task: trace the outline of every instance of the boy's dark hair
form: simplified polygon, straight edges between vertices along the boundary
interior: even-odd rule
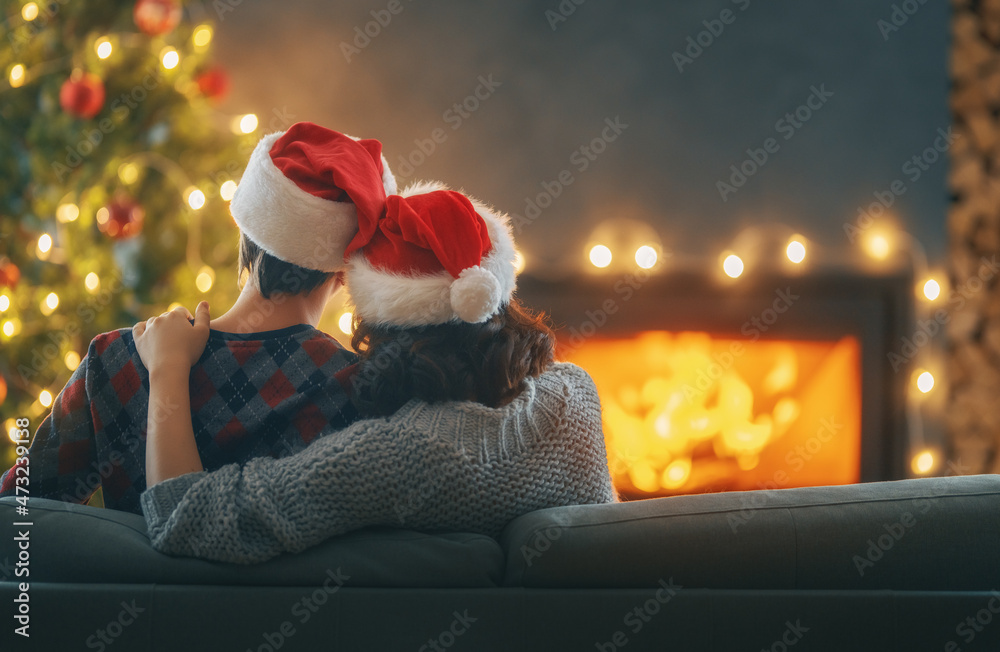
[[[307,294],[333,276],[335,272],[323,272],[307,269],[279,259],[267,253],[241,232],[239,255],[239,277],[242,283],[245,274],[252,276],[255,285],[263,297],[269,299],[272,295],[280,293],[291,294]]]
[[[353,400],[361,412],[368,416],[385,416],[391,414],[408,401],[415,398],[429,402],[455,400],[475,401],[490,407],[499,407],[508,403],[522,391],[524,378],[539,376],[553,361],[555,337],[544,313],[532,313],[513,299],[500,312],[481,324],[452,323],[410,328],[386,326],[371,326],[356,318],[351,344],[360,356],[358,371],[353,380]]]

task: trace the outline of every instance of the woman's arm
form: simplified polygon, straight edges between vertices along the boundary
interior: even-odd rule
[[[254,458],[245,464],[229,464],[215,471],[188,474],[161,482],[141,493],[141,504],[152,546],[162,553],[244,564],[257,563],[287,552],[299,552],[331,537],[373,524],[401,524],[400,506],[406,505],[412,490],[432,490],[429,474],[443,466],[459,468],[457,454],[443,446],[424,446],[421,435],[403,424],[382,419],[357,421],[346,429],[320,437],[299,453],[278,459],[267,457]]]
[[[390,418],[358,421],[343,430],[320,437],[300,453],[279,459],[259,457],[243,465],[231,464],[212,472],[192,473],[165,481],[142,492],[141,503],[152,545],[158,552],[246,564],[264,561],[285,552],[298,552],[341,533],[372,525],[487,533],[496,537],[507,520],[542,507],[614,501],[601,427],[600,405],[593,383],[583,371],[571,365],[557,365],[537,379],[528,380],[528,389],[502,409],[470,403],[428,404],[412,401]]]
[[[136,325],[133,330],[137,351],[149,372],[150,393],[147,423],[146,458],[146,482],[148,487],[167,479],[203,470],[194,437],[191,418],[189,378],[191,368],[201,355],[208,340],[210,315],[207,302],[201,302],[197,307],[193,325],[188,321],[190,314],[182,307]]]

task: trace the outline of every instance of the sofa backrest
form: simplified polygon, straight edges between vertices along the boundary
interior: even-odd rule
[[[613,504],[551,508],[527,514],[509,523],[499,539],[508,557],[504,585],[531,587],[653,587],[665,581],[692,588],[785,589],[1000,590],[1000,475],[984,475],[919,479],[843,486],[690,495]]]
[[[283,555],[261,564],[248,566],[169,556],[155,551],[150,545],[142,515],[38,498],[28,499],[28,519],[15,515],[15,497],[0,498],[0,567],[12,568],[17,554],[13,542],[19,531],[27,531],[30,539],[31,582],[88,583],[295,586],[318,586],[329,580],[331,572],[337,578],[347,576],[352,587],[496,587],[502,579],[504,559],[496,540],[483,535],[467,533],[430,534],[394,528],[369,528],[329,540],[313,548],[294,555]],[[33,524],[27,528],[12,525],[25,520]],[[17,577],[0,577],[13,582]]]

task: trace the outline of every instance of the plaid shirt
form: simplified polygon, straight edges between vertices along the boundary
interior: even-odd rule
[[[192,421],[197,448],[206,471],[264,456],[284,457],[300,451],[321,434],[343,428],[358,418],[350,399],[350,377],[355,369],[356,356],[327,335],[305,324],[263,333],[235,334],[211,331],[205,351],[190,373]],[[149,391],[149,376],[138,355],[130,328],[98,335],[33,437],[29,452],[29,495],[83,504],[101,486],[106,507],[141,514],[139,496],[145,489],[145,446]],[[15,494],[15,474],[13,468],[0,477],[0,496]]]

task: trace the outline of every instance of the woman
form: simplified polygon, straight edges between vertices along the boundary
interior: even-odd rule
[[[335,535],[370,525],[394,525],[423,530],[472,531],[495,536],[514,517],[543,507],[616,501],[604,449],[600,404],[592,380],[580,367],[552,362],[553,338],[542,319],[527,312],[514,299],[514,248],[506,218],[458,193],[425,183],[386,200],[386,211],[374,219],[359,218],[359,232],[348,247],[346,282],[356,306],[354,344],[362,357],[352,382],[355,401],[370,418],[318,438],[306,450],[284,459],[260,458],[207,473],[202,470],[190,431],[188,373],[208,339],[208,305],[199,305],[192,325],[181,308],[134,327],[137,349],[149,371],[151,404],[147,436],[147,489],[140,498],[151,541],[162,552],[240,563],[259,562],[284,552],[297,552]]]

